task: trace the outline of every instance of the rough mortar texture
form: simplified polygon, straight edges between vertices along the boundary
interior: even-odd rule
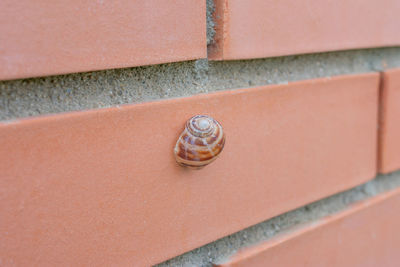
[[[272,84],[285,83],[293,81],[329,76],[377,71],[400,66],[400,48],[382,48],[293,56],[263,59],[232,61],[210,61],[206,59],[176,63],[74,74],[0,82],[0,120],[10,120],[25,117],[80,110],[101,108],[124,104],[137,103],[172,98],[189,96],[203,93]]]
[[[214,40],[213,39],[215,35],[216,31],[215,30],[215,23],[213,18],[213,14],[215,10],[214,0],[207,0],[206,3],[207,8],[206,9],[206,23],[207,41],[207,45],[212,44]]]
[[[213,263],[218,264],[225,262],[235,253],[240,249],[256,245],[273,237],[291,230],[291,229],[314,222],[324,217],[341,211],[358,201],[364,200],[382,193],[396,188],[400,186],[400,172],[389,174],[390,175],[380,176],[371,181],[347,191],[335,195],[313,203],[253,226],[204,246],[155,266],[159,267],[184,266],[211,267]]]

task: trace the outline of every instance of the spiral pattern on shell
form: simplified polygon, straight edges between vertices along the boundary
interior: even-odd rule
[[[225,135],[221,125],[214,119],[205,115],[196,115],[188,120],[185,125],[185,129],[180,136],[175,146],[174,152],[177,163],[183,166],[199,169],[209,164],[215,160],[221,152],[224,146],[225,140]]]

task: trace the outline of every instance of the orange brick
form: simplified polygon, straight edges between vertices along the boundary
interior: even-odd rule
[[[365,182],[376,175],[377,105],[379,74],[371,73],[297,82],[286,85],[273,85],[114,108],[64,114],[0,123],[0,241],[0,259],[22,265],[56,266],[61,265],[91,265],[146,266],[160,262],[287,211]],[[186,120],[193,114],[209,114],[220,121],[226,132],[225,150],[215,162],[201,170],[187,170],[177,165],[173,155],[173,148]]]
[[[382,173],[387,173],[395,170],[400,169],[400,69],[393,69],[395,70],[390,70],[383,73],[382,100],[380,132],[380,162],[379,171]]]
[[[0,79],[11,79],[78,72],[145,65],[187,60],[206,57],[206,24],[205,1],[191,0],[166,0],[162,1],[154,0],[81,1],[77,0],[63,0],[59,1],[3,0],[0,5]]]
[[[400,265],[400,257],[398,250],[400,243],[400,236],[397,232],[400,221],[400,189],[393,191],[359,203],[340,213],[325,218],[315,223],[301,227],[287,234],[283,234],[257,246],[240,251],[225,264],[217,265],[221,267],[235,267],[248,266],[257,267],[278,266],[283,267],[288,266],[301,266],[352,267],[356,266],[371,267],[379,266],[396,267]]]
[[[259,58],[349,49],[400,45],[400,17],[398,13],[400,2],[396,0],[375,0],[355,1],[339,0],[331,1],[309,0],[303,1],[281,0],[215,0],[216,10],[215,16],[217,24],[216,44],[209,49],[209,58],[221,60]]]

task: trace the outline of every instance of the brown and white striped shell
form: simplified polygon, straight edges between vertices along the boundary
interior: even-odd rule
[[[225,140],[225,135],[221,125],[214,119],[205,115],[196,115],[187,121],[184,130],[180,136],[175,146],[174,152],[177,163],[183,166],[199,169],[209,164],[215,160],[221,152],[224,146]]]

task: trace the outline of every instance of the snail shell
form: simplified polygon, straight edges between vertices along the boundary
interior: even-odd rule
[[[215,160],[221,152],[224,146],[225,140],[225,136],[221,125],[214,119],[205,115],[196,115],[188,120],[185,125],[185,129],[180,136],[175,146],[174,152],[177,163],[183,166],[199,169],[209,164]]]

